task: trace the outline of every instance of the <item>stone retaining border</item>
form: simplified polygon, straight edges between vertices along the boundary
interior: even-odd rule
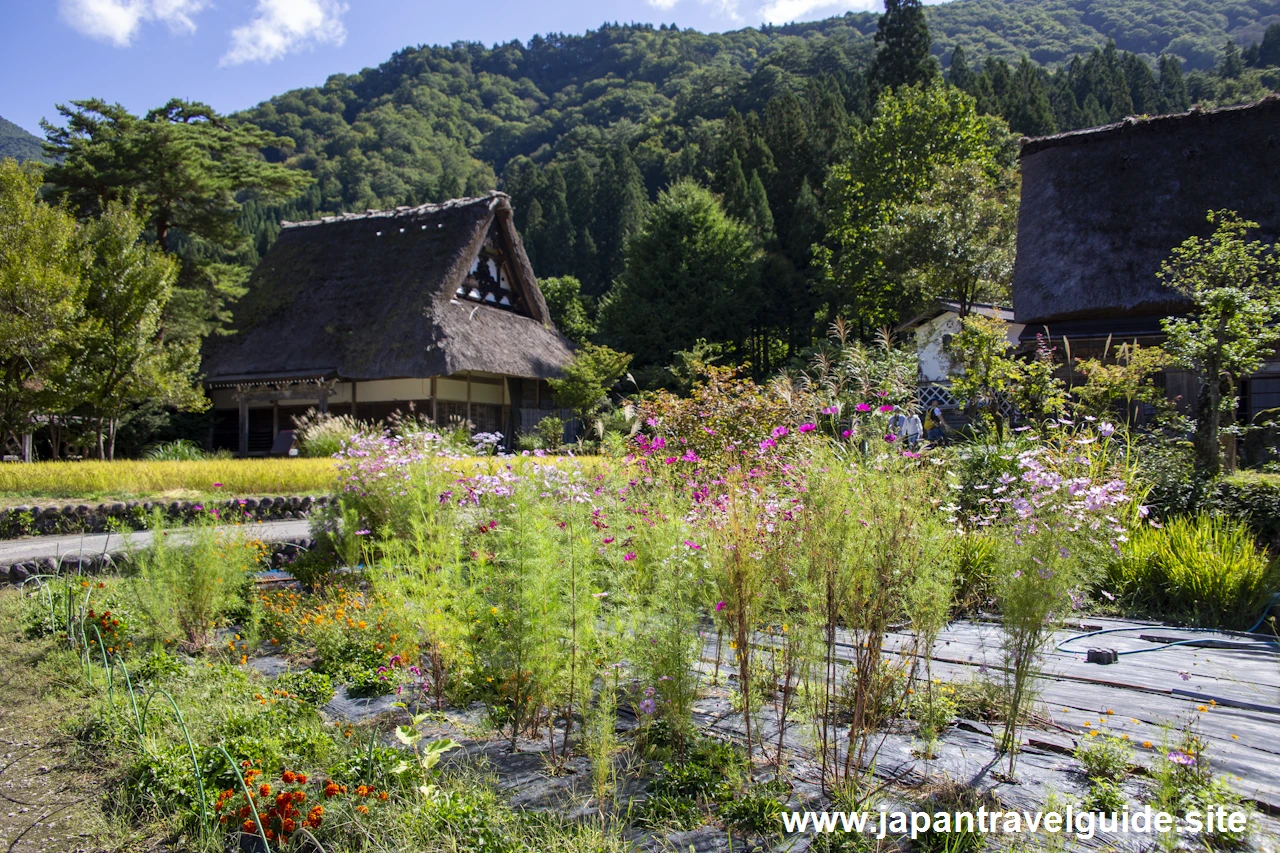
[[[57,503],[14,507],[0,510],[0,539],[12,539],[24,536],[106,532],[109,528],[135,530],[144,529],[153,511],[160,510],[168,522],[189,523],[198,513],[214,511],[222,518],[246,518],[258,521],[308,518],[314,510],[326,508],[334,500],[328,496],[265,497],[231,498],[214,502],[190,501],[135,501],[89,504]]]
[[[16,563],[8,566],[0,564],[0,586],[6,582],[17,586],[36,574],[67,574],[94,575],[112,568],[118,571],[126,567],[127,555],[123,550],[115,550],[105,553],[88,553],[64,556],[60,561],[52,557],[46,557]],[[315,547],[315,540],[307,538],[272,541],[265,543],[271,552],[270,564],[274,568],[280,568],[288,565],[301,552]]]

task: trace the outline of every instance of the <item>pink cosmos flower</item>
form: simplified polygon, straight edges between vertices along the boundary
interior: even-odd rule
[[[632,561],[636,558],[636,554],[633,552],[627,552],[622,559],[627,562]]]
[[[611,544],[615,541],[614,537],[611,536],[604,539],[603,542],[605,544]]]
[[[893,404],[884,404],[879,407],[877,411],[887,414],[894,411],[895,407]]]
[[[216,482],[218,483],[214,483],[212,487],[216,489],[218,488],[222,488],[223,486],[224,485],[220,482]]]
[[[726,606],[726,602],[720,600],[715,606],[715,612],[721,612]]]
[[[890,433],[886,433],[883,438],[886,442],[891,443],[897,441],[898,437],[896,434]]]
[[[862,413],[866,413],[872,411],[872,406],[867,403],[858,403],[855,408],[858,412]]]
[[[772,431],[772,437],[776,439],[777,438],[785,437],[789,432],[788,428],[784,426],[779,426]]]
[[[1195,757],[1185,752],[1175,750],[1168,753],[1167,756],[1168,760],[1178,765],[1190,767],[1197,764]]]
[[[816,429],[816,425],[812,423],[804,423],[797,428],[800,433],[807,433],[812,431]]]
[[[762,453],[777,446],[776,441],[772,438],[767,438],[759,443],[759,448]]]
[[[851,437],[852,433],[852,431],[850,430],[846,430],[842,432],[842,437],[847,439],[847,438]]]
[[[838,406],[833,405],[825,408],[821,411],[825,415],[834,415],[838,414],[839,410]]]
[[[693,550],[699,550],[703,547],[701,545],[691,540],[684,540],[684,544],[688,547]]]

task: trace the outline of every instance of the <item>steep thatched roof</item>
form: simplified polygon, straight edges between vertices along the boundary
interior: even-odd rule
[[[1280,234],[1280,97],[1272,96],[1256,104],[1124,122],[1103,127],[1024,141],[1021,151],[1022,192],[1013,287],[1013,306],[1019,323],[1037,324],[1058,320],[1173,313],[1186,306],[1155,278],[1161,264],[1187,236],[1208,234],[1207,211],[1230,208],[1261,225],[1259,239],[1274,241]]]
[[[454,200],[440,204],[336,216],[313,222],[289,223],[251,276],[248,294],[236,304],[232,337],[211,338],[204,350],[206,381],[313,374],[360,380],[447,375],[463,371],[480,371],[526,378],[554,377],[572,355],[568,345],[555,329],[512,220],[508,196],[494,192],[483,198]],[[505,261],[504,287],[510,287],[512,308],[469,300],[458,288],[474,279],[472,272],[482,249],[498,253]]]

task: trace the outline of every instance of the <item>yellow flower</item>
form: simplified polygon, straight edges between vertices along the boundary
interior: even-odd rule
[[[1151,741],[1144,741],[1142,744],[1143,747],[1149,749],[1153,746]]]
[[[1239,740],[1239,736],[1235,734],[1231,734],[1230,737],[1234,740]]]

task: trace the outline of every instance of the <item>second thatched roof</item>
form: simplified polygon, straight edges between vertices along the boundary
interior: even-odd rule
[[[307,373],[354,380],[439,376],[472,371],[535,379],[555,377],[572,355],[568,343],[556,331],[514,225],[508,196],[495,192],[483,197],[393,210],[341,215],[305,223],[285,223],[281,235],[254,271],[247,294],[235,306],[232,336],[209,339],[203,354],[207,383],[260,377],[265,380]],[[506,307],[467,298],[479,258],[499,257],[512,305]]]

